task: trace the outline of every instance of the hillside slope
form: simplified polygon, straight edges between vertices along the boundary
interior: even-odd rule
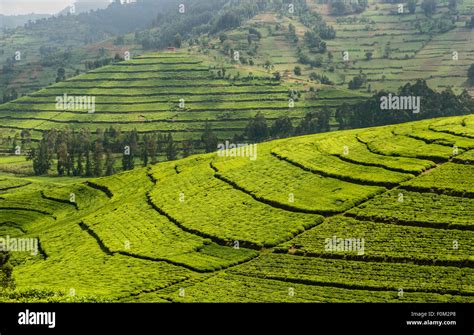
[[[172,132],[177,140],[200,138],[205,122],[210,122],[217,135],[222,139],[231,139],[235,133],[241,134],[250,119],[260,112],[270,121],[282,116],[287,116],[293,119],[302,119],[307,112],[320,109],[324,106],[330,108],[357,100],[358,96],[342,90],[326,90],[320,94],[318,100],[295,99],[294,105],[290,103],[289,87],[285,83],[273,80],[270,76],[255,76],[247,72],[237,71],[232,67],[226,65],[221,67],[198,56],[177,52],[163,52],[143,55],[134,59],[99,68],[88,73],[51,86],[6,104],[0,105],[1,129],[32,129],[33,138],[37,139],[41,137],[41,132],[53,128],[63,128],[67,126],[73,129],[87,128],[92,131],[114,127],[126,131],[137,129],[140,133],[155,131]],[[94,99],[95,107],[92,113],[86,108],[70,108],[66,106],[57,106],[57,98],[62,98],[66,95],[73,98],[86,97]]]
[[[239,301],[280,301],[361,302],[365,301],[474,302],[473,150],[474,146],[474,115],[430,120],[398,125],[321,134],[261,143],[246,158],[233,152],[205,154],[81,183],[61,183],[42,178],[20,179],[4,177],[0,182],[0,225],[3,235],[39,238],[40,254],[13,253],[14,273],[17,289],[1,299],[12,301],[76,301],[93,300],[124,301]]]
[[[288,75],[290,80],[300,82],[316,82],[311,73],[326,77],[336,86],[347,88],[351,79],[361,74],[366,76],[367,81],[359,91],[394,90],[405,83],[423,79],[427,81],[430,87],[440,90],[450,87],[459,92],[466,88],[472,95],[472,87],[467,82],[467,72],[474,59],[473,41],[474,29],[466,27],[466,23],[474,13],[473,5],[466,1],[459,4],[456,12],[450,12],[445,3],[439,2],[436,14],[429,18],[425,16],[419,4],[415,13],[410,13],[405,6],[404,13],[398,13],[398,2],[374,0],[368,1],[369,5],[362,13],[336,16],[330,13],[330,4],[320,4],[326,1],[306,1],[312,11],[321,15],[321,19],[334,29],[336,34],[334,39],[324,39],[328,50],[323,53],[308,52],[304,34],[311,30],[311,26],[303,24],[300,15],[284,12],[268,11],[256,16],[238,28],[226,32],[227,39],[222,44],[217,36],[213,38],[209,49],[201,48],[204,52],[223,61],[230,62],[231,58],[226,55],[228,49],[239,51],[243,59],[252,60],[254,65],[245,64],[240,65],[248,71],[265,72],[264,65],[268,60],[279,71]],[[303,65],[297,51],[302,49],[311,59],[319,60],[320,66]],[[296,42],[289,31],[290,24],[295,28]],[[294,69],[298,66],[302,69],[301,74],[295,74]],[[254,34],[249,34],[249,29],[260,34],[259,38]]]

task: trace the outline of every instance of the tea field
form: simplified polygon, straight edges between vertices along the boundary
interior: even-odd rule
[[[461,117],[440,118],[397,125],[317,134],[259,143],[256,157],[246,157],[233,152],[226,156],[210,153],[162,163],[106,177],[92,179],[39,177],[19,178],[4,173],[0,178],[0,234],[12,238],[33,238],[38,240],[38,253],[12,252],[13,276],[17,288],[0,293],[0,301],[44,301],[59,302],[98,301],[123,302],[474,302],[473,162],[473,114]],[[258,78],[264,89],[273,93],[279,89]],[[43,100],[45,109],[50,108],[46,95],[26,98]],[[196,104],[189,109],[199,107],[199,96],[190,96]],[[145,62],[158,62],[153,56]],[[108,117],[115,116],[111,107]],[[136,92],[146,94],[145,88]]]

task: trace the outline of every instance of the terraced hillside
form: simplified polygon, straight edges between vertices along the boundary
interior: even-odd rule
[[[142,133],[155,131],[172,132],[176,140],[200,138],[206,122],[211,123],[213,129],[220,139],[231,139],[236,134],[241,134],[251,118],[260,112],[270,121],[284,115],[294,119],[303,118],[306,113],[325,106],[329,108],[339,106],[344,102],[349,103],[358,97],[345,91],[329,90],[321,93],[319,100],[309,100],[294,97],[290,104],[290,87],[267,76],[249,76],[249,73],[239,72],[229,68],[227,74],[222,79],[222,69],[197,57],[184,53],[164,52],[141,56],[129,61],[99,68],[88,73],[54,85],[9,103],[0,106],[1,127],[4,133],[26,129],[31,130],[33,140],[40,138],[41,132],[48,129],[69,127],[74,129],[87,128],[94,131],[111,127],[119,128],[123,131],[137,130]],[[77,107],[71,108],[63,105],[57,106],[57,98],[64,98],[66,94],[67,98],[85,97],[94,99],[95,109]]]
[[[398,3],[388,4],[372,1],[368,9],[359,15],[352,15],[340,18],[326,15],[323,17],[337,30],[337,38],[328,42],[328,48],[334,55],[335,74],[341,79],[345,76],[351,78],[361,71],[367,75],[373,89],[396,89],[400,82],[414,81],[421,78],[426,79],[430,86],[442,89],[451,86],[457,88],[466,87],[467,70],[474,60],[474,31],[464,26],[474,12],[473,2],[465,1],[459,4],[457,18],[453,24],[448,13],[447,3],[439,2],[437,12],[430,20],[424,15],[419,2],[415,13],[410,13],[405,5],[403,13],[398,13]],[[326,6],[314,5],[314,10],[323,14],[328,12]],[[349,58],[346,62],[341,56],[344,51],[349,52]],[[366,57],[366,52],[372,52],[370,61]]]
[[[4,176],[0,181],[0,227],[3,236],[38,238],[40,247],[37,255],[12,252],[16,289],[3,295],[2,301],[78,301],[229,302],[263,301],[304,302],[474,302],[474,258],[473,181],[474,115],[468,116],[429,120],[399,125],[337,132],[299,137],[258,144],[257,156],[243,157],[234,152],[199,155],[86,182],[57,184],[49,179],[17,179]]]
[[[132,55],[143,53],[142,45],[134,38],[133,33],[138,30],[148,29],[158,13],[166,12],[178,5],[178,1],[172,0],[157,1],[141,1],[131,4],[124,1],[122,7],[120,1],[105,1],[105,7],[114,2],[109,8],[85,13],[83,4],[78,4],[72,13],[72,7],[65,8],[61,15],[36,20],[34,18],[20,27],[0,30],[0,66],[1,70],[0,87],[2,94],[9,93],[13,90],[22,95],[41,89],[56,81],[58,68],[63,68],[67,77],[73,76],[88,69],[85,63],[111,59],[118,53],[122,58],[126,50]]]
[[[311,10],[321,15],[323,20],[336,31],[336,38],[323,41],[327,44],[327,53],[309,53],[304,42],[304,34],[311,30],[310,26],[304,25],[296,14],[280,13],[270,11],[258,15],[241,26],[227,33],[227,40],[222,44],[217,37],[212,40],[213,47],[205,51],[222,61],[231,61],[222,50],[227,47],[240,52],[243,58],[253,61],[254,65],[244,64],[240,66],[250,71],[265,71],[264,66],[268,60],[276,70],[286,74],[291,82],[314,82],[310,76],[313,72],[321,76],[326,76],[335,86],[347,88],[350,80],[361,73],[366,76],[367,82],[360,91],[375,90],[395,90],[404,83],[425,79],[431,88],[442,89],[450,87],[459,92],[466,88],[472,95],[472,87],[467,82],[467,70],[474,61],[474,32],[472,28],[467,28],[466,23],[474,13],[474,8],[471,1],[460,2],[455,13],[450,13],[446,2],[438,1],[437,13],[428,19],[424,14],[419,0],[415,13],[410,13],[405,2],[403,13],[399,13],[398,2],[386,3],[389,1],[369,0],[367,9],[363,13],[337,16],[330,14],[331,7],[321,1],[306,1]],[[298,54],[298,49],[302,49],[311,58],[320,60],[321,65],[315,67],[301,64]],[[250,28],[259,32],[260,38],[253,34],[250,43],[246,42]],[[294,27],[298,42],[294,41],[289,32],[289,24]],[[302,74],[295,74],[294,69],[298,65],[302,70]]]

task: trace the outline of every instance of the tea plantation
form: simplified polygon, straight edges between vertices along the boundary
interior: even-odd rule
[[[13,277],[17,288],[0,293],[0,301],[32,301],[195,302],[474,302],[474,216],[473,115],[420,121],[407,124],[318,134],[260,143],[255,157],[244,157],[236,152],[205,154],[137,169],[112,176],[86,180],[39,177],[18,179],[6,174],[0,178],[0,232],[2,236],[38,239],[39,253],[12,252]],[[45,90],[17,103],[15,117],[25,118],[24,124],[48,122],[55,94],[73,88],[88,94],[102,91],[105,97],[136,94],[137,104],[100,104],[96,112],[103,114],[104,122],[112,122],[146,112],[146,100],[158,107],[176,103],[182,95],[179,83],[163,91],[173,97],[169,102],[154,89],[121,87],[120,81],[90,85],[88,77],[100,78],[103,71],[114,72],[118,80],[122,72],[135,71],[136,77],[152,75],[149,69],[172,67],[183,77],[196,83],[196,93],[189,95],[189,110],[174,112],[178,119],[169,125],[183,132],[183,118],[206,104],[206,89],[201,83],[209,73],[206,66],[179,55],[144,58],[131,65],[116,65]],[[256,79],[250,90],[242,83],[239,103],[226,101],[226,86],[216,82],[215,92],[222,92],[222,104],[260,107],[256,92],[285,104],[285,91],[263,79]],[[87,119],[87,115],[62,112],[65,121]],[[34,107],[45,120],[33,120],[27,117]],[[166,77],[165,71],[152,74]]]

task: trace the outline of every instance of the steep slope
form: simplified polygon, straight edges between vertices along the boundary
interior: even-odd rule
[[[305,33],[311,31],[312,26],[303,24],[300,16],[283,11],[268,11],[258,15],[237,28],[226,32],[227,38],[222,44],[217,36],[211,40],[211,48],[201,48],[204,52],[224,62],[230,62],[231,58],[226,55],[228,49],[239,51],[246,64],[239,65],[248,71],[265,72],[265,64],[270,61],[274,70],[286,74],[288,80],[308,82],[321,81],[309,76],[313,73],[325,77],[337,86],[347,88],[350,80],[361,73],[366,76],[367,82],[359,91],[376,90],[395,90],[404,83],[424,79],[432,87],[440,90],[450,87],[459,92],[466,88],[472,93],[472,88],[467,83],[467,71],[474,59],[472,46],[474,30],[465,26],[474,11],[468,1],[459,4],[456,12],[450,12],[445,3],[439,3],[436,14],[429,18],[424,15],[419,5],[414,13],[410,13],[405,4],[403,13],[398,13],[398,2],[370,0],[368,8],[363,13],[337,16],[330,13],[331,6],[328,1],[312,1],[306,1],[312,11],[321,15],[321,19],[334,29],[336,34],[334,39],[324,39],[328,50],[323,53],[309,52],[305,38]],[[319,65],[311,66],[302,64],[297,51],[301,50],[312,59],[319,60]],[[289,28],[291,24],[294,28],[297,41],[291,35]],[[295,74],[294,69],[298,66],[302,69],[301,74]],[[248,64],[247,60],[252,60],[252,65]]]
[[[71,299],[100,299],[119,301],[320,301],[329,302],[352,301],[421,301],[472,302],[474,293],[473,181],[474,115],[470,115],[389,126],[314,135],[262,143],[255,147],[196,156],[77,184],[55,185],[39,178],[24,180],[6,178],[0,182],[0,222],[5,234],[15,237],[38,237],[42,251],[36,256],[13,252],[17,292],[4,296],[4,300],[40,300],[61,301]],[[34,290],[45,292],[34,299]]]
[[[294,103],[290,103],[290,87],[268,76],[255,76],[245,72],[240,72],[231,67],[220,67],[197,56],[178,52],[148,53],[129,61],[121,62],[94,70],[88,73],[54,85],[12,102],[0,106],[1,127],[5,129],[32,129],[33,138],[39,138],[42,131],[53,128],[63,128],[67,126],[74,129],[87,128],[93,131],[113,126],[124,131],[136,129],[140,132],[162,131],[174,133],[176,140],[200,138],[205,122],[209,122],[220,138],[231,139],[234,134],[241,134],[250,119],[260,112],[270,121],[282,116],[288,116],[292,119],[301,119],[308,112],[327,107],[334,107],[351,102],[351,95],[343,91],[329,90],[321,93],[318,100],[295,99]],[[85,97],[96,104],[92,107],[57,105],[57,99],[63,99],[65,95],[69,98]]]

